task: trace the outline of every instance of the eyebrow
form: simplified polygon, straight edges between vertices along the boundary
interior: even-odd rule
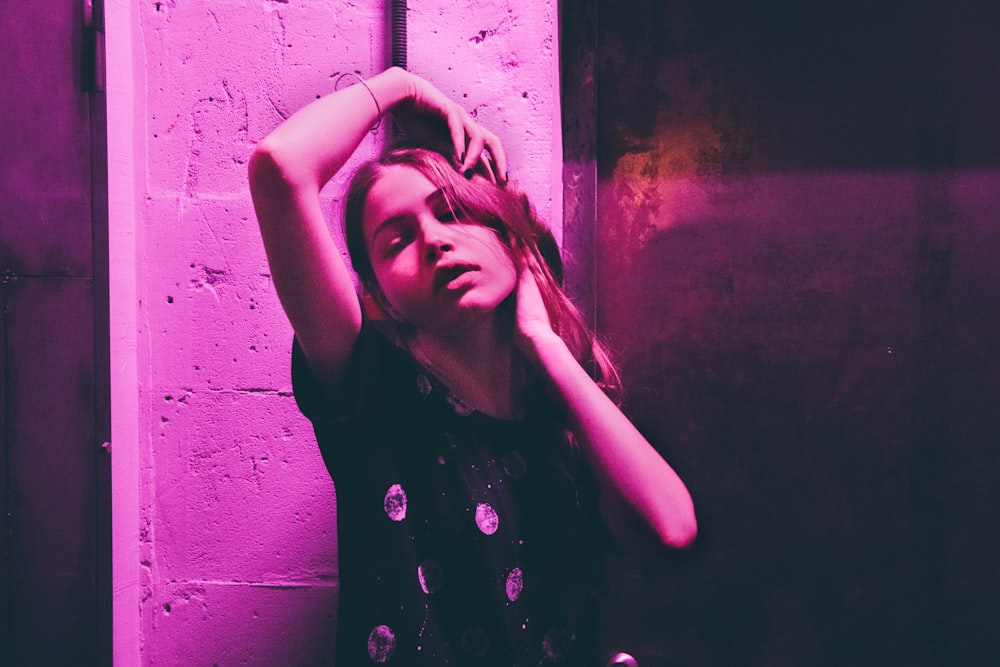
[[[375,241],[381,232],[385,229],[405,219],[410,215],[407,211],[387,218],[378,223],[372,233],[370,242],[374,244]],[[432,207],[437,204],[439,199],[445,199],[444,188],[438,188],[424,198],[424,203]]]

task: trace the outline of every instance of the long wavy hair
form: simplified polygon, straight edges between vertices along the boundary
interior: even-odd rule
[[[619,376],[607,350],[560,287],[563,267],[558,247],[550,231],[537,217],[527,197],[512,184],[500,187],[483,178],[468,179],[461,176],[441,153],[421,148],[397,148],[384,152],[381,157],[360,167],[349,182],[344,209],[344,234],[350,259],[363,287],[379,305],[384,305],[384,299],[373,270],[362,230],[362,217],[369,192],[388,167],[401,165],[413,168],[442,190],[449,204],[460,218],[472,220],[494,230],[512,254],[522,253],[522,259],[532,256],[542,270],[538,282],[541,295],[554,329],[578,361],[614,400],[620,399],[621,388]],[[523,260],[516,265],[527,266]]]

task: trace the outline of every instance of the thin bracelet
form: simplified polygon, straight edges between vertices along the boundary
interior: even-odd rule
[[[348,71],[341,74],[336,80],[334,86],[334,91],[338,90],[340,82],[345,76],[353,76],[364,86],[371,96],[376,106],[377,112],[378,114],[375,122],[370,131],[373,135],[377,134],[378,128],[382,113],[381,107],[375,95],[364,79],[359,74]]]

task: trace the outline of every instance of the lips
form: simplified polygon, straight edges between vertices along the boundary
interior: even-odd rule
[[[435,271],[433,285],[434,291],[438,292],[444,289],[456,278],[468,272],[478,270],[477,266],[469,264],[457,264],[439,267]]]

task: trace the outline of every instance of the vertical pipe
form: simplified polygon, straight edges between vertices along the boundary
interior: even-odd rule
[[[406,0],[391,0],[391,65],[405,69],[407,69],[407,5]]]
[[[391,65],[405,69],[407,68],[407,5],[406,0],[391,0],[390,18],[391,26]],[[392,142],[397,145],[403,138],[403,133],[401,129],[396,123],[392,123]]]

